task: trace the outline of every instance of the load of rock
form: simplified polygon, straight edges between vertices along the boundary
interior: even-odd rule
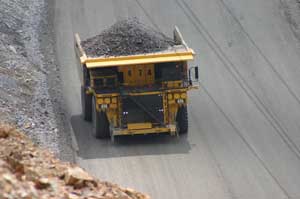
[[[133,18],[133,19],[122,20],[115,23],[115,24],[98,35],[81,42],[81,44],[87,55],[91,57],[110,56],[120,56],[150,53],[152,53],[165,50],[175,45],[175,43],[172,39],[157,31],[152,28],[145,25],[137,20],[138,19]]]
[[[61,198],[64,199],[119,199],[149,199],[149,197],[133,190],[121,188],[114,184],[107,182],[102,182],[94,178],[81,168],[73,164],[60,162],[54,155],[45,149],[41,149],[32,143],[30,139],[10,126],[6,125],[0,125],[0,198],[7,199],[22,199],[20,198],[41,199]]]

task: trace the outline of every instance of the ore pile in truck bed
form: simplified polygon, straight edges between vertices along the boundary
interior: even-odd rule
[[[81,42],[84,50],[89,57],[114,56],[121,56],[141,54],[152,53],[161,51],[165,50],[177,44],[172,39],[157,31],[152,28],[145,25],[135,19],[129,19],[116,22],[115,24],[98,35]]]

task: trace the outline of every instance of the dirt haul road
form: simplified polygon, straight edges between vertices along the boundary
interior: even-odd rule
[[[80,165],[101,179],[109,180],[148,193],[155,199],[210,198],[273,199],[300,198],[300,69],[299,42],[296,36],[294,16],[289,6],[295,7],[294,1],[228,0],[139,0],[117,0],[113,1],[95,0],[58,0],[55,5],[55,18],[58,60],[61,66],[64,94],[67,108],[75,133],[79,148],[77,160]],[[136,16],[144,23],[148,24],[170,36],[174,25],[178,25],[186,41],[199,54],[192,65],[200,65],[201,89],[190,93],[189,117],[190,131],[187,137],[171,138],[167,136],[153,137],[134,137],[123,139],[117,144],[113,144],[109,141],[94,140],[91,135],[91,125],[81,120],[80,89],[79,80],[75,66],[75,59],[73,47],[73,34],[78,31],[84,39],[96,35],[119,19]]]

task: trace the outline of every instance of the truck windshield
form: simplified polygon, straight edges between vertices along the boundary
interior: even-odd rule
[[[183,78],[183,65],[180,63],[158,63],[160,64],[155,64],[155,77],[156,81],[171,81],[182,80]]]
[[[93,86],[96,88],[112,88],[116,87],[117,81],[117,73],[115,68],[104,68],[100,69],[95,69],[90,71],[90,75],[93,81]]]

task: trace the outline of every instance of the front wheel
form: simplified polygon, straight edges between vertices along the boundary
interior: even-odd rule
[[[185,106],[181,106],[183,107],[179,107],[176,117],[176,121],[179,129],[179,134],[184,134],[188,133],[188,114],[187,107]]]
[[[96,105],[97,106],[95,98],[93,98],[92,103],[92,118],[93,128],[92,130],[94,137],[102,139],[104,138],[108,138],[110,135],[109,126],[109,122],[107,116],[105,112],[101,111],[98,112],[96,109]]]

